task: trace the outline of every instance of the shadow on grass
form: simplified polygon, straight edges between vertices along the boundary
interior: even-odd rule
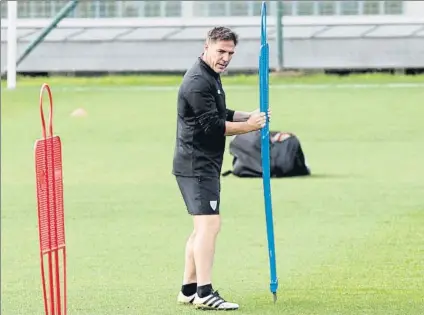
[[[313,174],[309,176],[308,176],[304,178],[319,179],[329,179],[346,178],[350,178],[355,177],[350,174],[344,174],[340,173],[336,174],[331,174],[319,173],[317,174]]]
[[[272,182],[273,181],[288,180],[309,180],[330,179],[352,178],[355,177],[350,174],[340,174],[342,173],[336,174],[314,173],[314,174],[302,176],[295,176],[275,177],[271,177]],[[223,176],[224,179],[229,178],[234,178],[240,180],[262,180],[262,177],[240,177],[232,175],[227,175],[229,176]]]

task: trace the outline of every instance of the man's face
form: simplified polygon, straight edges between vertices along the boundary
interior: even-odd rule
[[[206,61],[213,70],[218,73],[222,73],[228,66],[230,62],[235,51],[235,43],[231,40],[226,41],[222,40],[223,41],[217,41],[215,42],[211,41],[205,44],[205,57]]]

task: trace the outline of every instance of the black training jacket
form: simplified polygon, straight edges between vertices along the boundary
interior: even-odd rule
[[[175,147],[172,172],[174,175],[187,176],[208,176],[216,177],[220,176],[225,148],[226,139],[225,132],[225,121],[232,121],[235,112],[226,108],[225,95],[221,82],[219,74],[214,71],[199,57],[192,67],[185,74],[178,93],[177,127]]]

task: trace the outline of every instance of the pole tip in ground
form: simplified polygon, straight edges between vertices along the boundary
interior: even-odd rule
[[[274,305],[276,303],[277,299],[277,294],[275,293],[273,293],[273,297]]]
[[[85,117],[87,116],[87,112],[83,109],[81,108],[79,108],[75,110],[71,113],[71,117]]]

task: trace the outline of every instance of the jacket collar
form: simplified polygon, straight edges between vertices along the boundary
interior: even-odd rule
[[[210,73],[214,78],[219,79],[220,79],[220,74],[216,72],[204,61],[202,57],[203,57],[203,52],[202,55],[199,57],[198,57],[200,65]]]

